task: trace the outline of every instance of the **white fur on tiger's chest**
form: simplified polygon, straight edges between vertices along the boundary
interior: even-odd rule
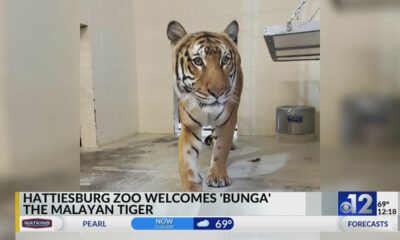
[[[199,106],[192,109],[190,113],[193,118],[200,122],[202,126],[215,126],[221,124],[226,118],[228,114],[227,113],[225,105],[218,105],[216,106],[209,106],[199,107]]]

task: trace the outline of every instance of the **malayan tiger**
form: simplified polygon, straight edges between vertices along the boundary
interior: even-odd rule
[[[241,59],[237,49],[239,27],[236,21],[231,22],[222,33],[200,32],[188,34],[182,25],[176,21],[171,21],[167,28],[167,35],[172,44],[173,54],[174,87],[178,98],[181,127],[178,146],[179,156],[179,171],[182,184],[185,191],[201,191],[203,179],[197,166],[199,154],[202,146],[202,127],[210,125],[215,128],[214,145],[212,152],[211,163],[206,181],[207,185],[211,187],[224,187],[232,184],[227,171],[227,160],[237,122],[237,114],[242,90],[243,78],[241,67]]]

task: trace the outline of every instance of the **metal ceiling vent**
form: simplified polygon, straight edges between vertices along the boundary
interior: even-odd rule
[[[292,22],[296,18],[298,21],[303,6],[306,4],[307,0],[301,0],[300,5],[295,10],[292,16],[286,24],[266,27],[264,31],[264,38],[272,58],[274,62],[297,61],[320,60],[320,21],[312,21],[319,12],[319,7],[313,14],[309,21],[305,22]]]

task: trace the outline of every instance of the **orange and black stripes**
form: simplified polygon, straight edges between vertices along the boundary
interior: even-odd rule
[[[202,187],[202,179],[198,166],[198,158],[203,144],[201,134],[203,125],[211,125],[217,129],[213,134],[215,143],[212,156],[211,163],[206,182],[209,186],[218,187],[227,186],[231,184],[226,168],[226,164],[237,119],[237,111],[242,89],[242,72],[240,66],[240,56],[237,49],[237,39],[239,27],[236,21],[232,21],[222,33],[200,32],[192,34],[188,34],[181,24],[172,20],[167,26],[167,35],[173,46],[173,69],[175,76],[175,89],[179,102],[179,115],[182,128],[179,138],[178,150],[179,162],[179,171],[184,191],[200,191]]]
[[[206,57],[212,54],[217,54],[222,59],[227,53],[232,61],[230,71],[227,75],[232,83],[235,76],[236,66],[235,68],[236,60],[236,51],[231,50],[236,47],[233,46],[225,36],[207,32],[198,32],[200,33],[193,34],[189,37],[186,37],[184,41],[179,44],[175,50],[175,72],[177,88],[181,93],[189,93],[197,91],[196,84],[200,76],[193,69],[192,65],[193,57],[200,56],[204,53],[203,57]],[[204,65],[200,67],[204,71],[206,66]],[[191,51],[195,48],[196,52]]]
[[[184,124],[182,124],[187,130],[188,128],[188,130],[195,138],[197,140],[200,142],[202,142],[201,138],[194,133],[193,130]]]
[[[202,124],[197,120],[188,112],[185,110],[184,111],[190,119],[200,127],[202,127]]]

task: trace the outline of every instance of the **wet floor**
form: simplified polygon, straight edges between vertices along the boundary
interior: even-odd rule
[[[81,153],[81,191],[182,191],[177,169],[178,165],[177,154],[177,137],[172,135],[151,135],[139,134],[122,141],[94,150],[86,150]],[[319,142],[290,143],[277,142],[274,137],[248,136],[240,136],[235,138],[236,150],[231,150],[228,162],[228,171],[232,181],[232,185],[224,188],[211,188],[203,184],[203,191],[319,191]],[[211,154],[211,147],[204,145],[200,155],[199,164],[203,177],[206,176]]]

